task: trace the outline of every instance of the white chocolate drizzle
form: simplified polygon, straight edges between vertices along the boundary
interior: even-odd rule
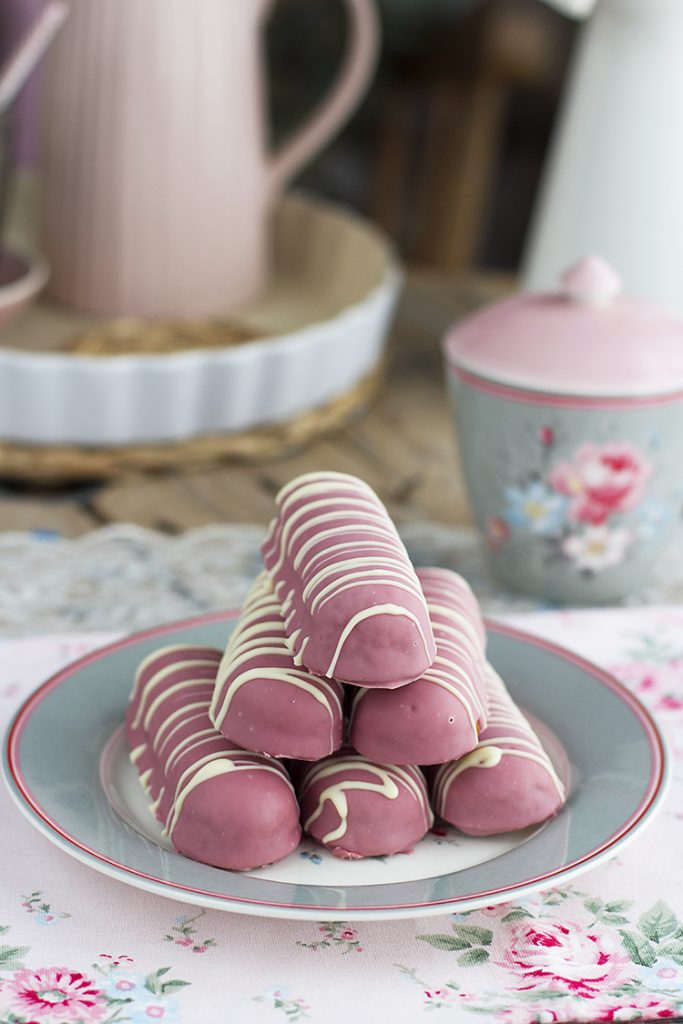
[[[484,628],[476,599],[464,579],[450,570],[420,569],[417,574],[424,593],[436,642],[437,654],[432,664],[423,674],[421,679],[444,689],[461,704],[470,726],[472,744],[476,743],[480,731],[485,727],[487,719],[485,680]],[[359,688],[353,700],[350,727],[360,703],[370,690]]]
[[[188,645],[175,645],[157,651],[146,658],[139,668],[131,699],[135,712],[132,718],[131,729],[146,736],[131,752],[131,760],[137,765],[142,756],[151,752],[156,764],[140,773],[141,784],[152,800],[150,808],[157,815],[166,793],[169,780],[183,759],[187,761],[175,780],[173,796],[163,822],[164,833],[172,835],[177,826],[188,796],[201,785],[222,774],[245,771],[265,771],[279,775],[294,792],[289,777],[280,763],[267,755],[253,753],[232,747],[210,723],[209,708],[213,685],[211,670],[215,674],[220,658],[220,651],[207,648],[197,657],[198,647]],[[193,700],[178,707],[173,699],[186,688],[204,691],[201,699]],[[154,671],[155,664],[167,660],[170,653],[177,659]],[[148,732],[154,714],[158,716],[153,734]],[[139,679],[143,672],[148,676],[142,686]],[[189,651],[196,657],[187,658]],[[192,725],[188,731],[182,727]]]
[[[155,688],[166,680],[168,676],[181,672],[185,673],[190,670],[189,678],[179,684],[179,688],[204,683],[215,673],[217,658],[196,659],[196,658],[168,665],[154,673],[141,686],[140,681],[143,671],[142,667],[138,670],[133,691],[131,697],[131,701],[138,699],[138,705],[132,727],[137,728],[142,724],[144,728],[148,728],[151,716],[159,705],[153,700],[151,714],[148,714],[147,703]],[[171,650],[175,653],[181,653],[189,648],[174,646]],[[162,699],[167,695],[167,690],[161,689]],[[150,663],[150,659],[146,659],[144,665],[146,669]]]
[[[330,752],[335,748],[334,727],[343,717],[341,686],[331,680],[316,676],[298,667],[291,654],[285,626],[277,598],[269,586],[267,573],[263,572],[257,577],[248,596],[240,619],[232,635],[218,671],[210,712],[211,720],[219,731],[223,726],[233,700],[243,686],[261,681],[270,681],[289,686],[302,695],[306,695],[325,708],[329,719],[329,736]],[[266,664],[256,665],[254,659],[266,659]]]
[[[335,649],[328,664],[316,662],[315,669],[329,676],[334,674],[346,644],[359,624],[369,619],[385,616],[402,616],[416,629],[429,662],[433,656],[433,637],[429,634],[425,603],[417,577],[394,525],[382,504],[368,485],[354,477],[342,473],[320,472],[307,474],[292,481],[281,490],[276,498],[279,514],[272,522],[263,549],[264,559],[282,606],[289,648],[297,666],[304,663],[304,651],[311,642],[314,618],[344,594],[354,590],[359,591],[356,610],[350,605],[347,618],[339,621]],[[283,595],[281,590],[288,585],[281,573],[296,573],[299,586]]]
[[[359,623],[367,619],[373,618],[379,615],[386,615],[406,618],[414,623],[418,631],[426,650],[428,649],[426,639],[418,619],[413,613],[399,606],[392,604],[377,604],[358,611],[346,624],[340,636],[335,650],[326,672],[326,676],[333,676],[344,645],[349,636]]]
[[[425,820],[425,830],[433,825],[433,817],[429,803],[424,778],[418,767],[376,763],[358,754],[344,754],[315,764],[305,772],[300,788],[300,797],[315,783],[351,771],[365,772],[375,779],[341,779],[323,788],[319,794],[316,808],[303,823],[304,831],[308,831],[323,812],[328,802],[333,806],[339,818],[339,825],[321,838],[321,843],[326,844],[335,842],[345,836],[348,826],[349,807],[346,793],[353,791],[373,792],[386,799],[393,800],[397,798],[401,788],[407,791],[419,805]]]
[[[562,801],[566,798],[565,787],[530,723],[513,701],[500,676],[487,664],[488,724],[481,734],[475,748],[465,756],[441,766],[435,776],[433,788],[433,803],[437,813],[442,816],[446,810],[450,789],[455,780],[469,769],[494,768],[505,758],[520,758],[536,764],[542,768]]]

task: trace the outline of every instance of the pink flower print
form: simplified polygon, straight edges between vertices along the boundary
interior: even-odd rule
[[[572,499],[569,508],[569,516],[572,520],[595,526],[602,525],[611,514],[627,511],[635,507],[641,499],[653,469],[643,455],[632,445],[622,442],[600,445],[586,444],[577,449],[572,460],[559,463],[552,469],[548,477],[549,482],[556,491]]]
[[[636,965],[635,970],[636,977],[642,982],[645,989],[651,992],[656,992],[661,989],[665,989],[669,993],[675,992],[683,993],[683,968],[669,957],[660,953],[654,963],[650,965]]]
[[[125,1000],[125,1020],[131,1024],[147,1024],[151,1021],[163,1020],[164,1024],[178,1024],[180,1017],[179,1004],[172,992],[190,983],[177,979],[168,979],[168,968],[161,968],[146,975],[124,971],[119,968],[110,971],[106,980],[104,996],[111,1004],[119,1005],[118,1001]]]
[[[455,1001],[460,994],[452,987],[447,986],[442,988],[437,988],[429,990],[425,989],[423,991],[426,1003],[426,1008],[433,1009],[443,1008],[445,1006],[453,1006]]]
[[[663,662],[647,660],[630,661],[613,665],[611,670],[654,711],[676,712],[683,710],[683,661],[677,659]]]
[[[528,924],[521,922],[510,925],[509,943],[499,964],[511,972],[516,990],[529,990],[542,987],[546,990],[567,992],[587,998],[594,998],[602,989],[613,986],[620,977],[627,958],[619,952],[608,938],[585,932],[578,924],[571,922],[562,923],[544,920]]]
[[[675,711],[683,709],[683,699],[677,695],[667,694],[660,699],[658,706],[659,710]]]
[[[14,1007],[38,1016],[47,1021],[78,1021],[84,1024],[101,1020],[108,1010],[102,994],[92,981],[81,973],[60,967],[34,969],[22,969],[15,972],[7,986],[14,996]]]
[[[652,995],[642,994],[620,999],[617,1003],[611,1006],[597,1007],[592,1012],[592,1019],[596,1022],[620,1022],[636,1020],[653,1020],[658,1019],[665,1020],[676,1016],[676,1011],[671,1004],[667,1005]]]
[[[130,980],[125,978],[120,978],[115,984],[116,990],[125,992],[134,990],[136,986],[134,982]]]
[[[554,444],[555,438],[555,433],[552,427],[547,426],[543,426],[538,429],[537,436],[540,443],[545,446],[550,446]]]
[[[496,905],[483,907],[478,910],[477,914],[473,916],[473,920],[476,920],[476,916],[482,916],[492,918],[499,918],[505,916],[511,909],[510,904],[506,903]]]

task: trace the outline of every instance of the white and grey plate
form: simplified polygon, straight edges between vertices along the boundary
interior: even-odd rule
[[[536,829],[478,840],[438,826],[410,854],[362,861],[339,861],[307,840],[281,863],[251,872],[231,872],[199,864],[178,854],[161,838],[127,755],[121,724],[137,663],[155,648],[168,643],[224,645],[238,613],[226,612],[157,628],[128,637],[78,660],[41,685],[19,710],[7,734],[3,769],[10,792],[29,821],[61,849],[101,872],[140,888],[198,905],[256,915],[321,920],[351,920],[413,917],[468,910],[512,899],[565,881],[606,859],[650,821],[664,794],[667,766],[662,736],[647,710],[611,675],[560,647],[500,624],[488,623],[489,658],[508,685],[515,699],[548,727],[566,753],[570,765],[571,791],[567,805],[557,817]]]

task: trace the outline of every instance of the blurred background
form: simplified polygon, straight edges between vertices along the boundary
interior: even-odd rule
[[[379,6],[383,29],[383,52],[377,77],[357,117],[300,179],[306,187],[356,208],[385,228],[393,237],[404,260],[449,270],[485,267],[514,270],[518,263],[576,29],[575,23],[533,0],[381,0]],[[274,123],[284,132],[297,121],[328,78],[344,34],[342,11],[335,2],[315,6],[308,0],[287,0],[279,5],[268,33],[274,85],[272,96]],[[291,68],[307,69],[305,74],[291,74]]]
[[[345,256],[329,257],[327,326],[333,333],[359,297],[370,310],[377,286],[386,309],[368,328],[376,351],[392,319],[389,347],[376,364],[349,368],[339,401],[323,408],[313,396],[298,418],[260,430],[272,404],[265,382],[256,390],[255,431],[191,446],[182,451],[171,443],[138,448],[135,442],[155,439],[128,431],[128,447],[95,448],[91,428],[70,428],[73,400],[67,390],[58,414],[49,414],[32,364],[21,364],[31,395],[17,395],[26,429],[17,434],[14,414],[0,437],[0,527],[31,526],[72,534],[102,523],[126,520],[172,532],[211,521],[263,521],[269,517],[273,490],[295,472],[322,465],[357,472],[375,485],[395,516],[407,520],[419,515],[466,523],[471,516],[457,464],[443,386],[439,343],[449,324],[474,308],[508,293],[515,286],[543,167],[579,25],[549,4],[531,0],[376,0],[382,40],[377,70],[353,115],[290,184],[376,225],[395,248],[404,272],[404,292],[395,310],[389,262],[376,270],[354,269]],[[279,0],[268,9],[263,44],[264,123],[273,148],[302,124],[337,76],[349,38],[349,17],[342,0]],[[57,349],[66,375],[72,337],[89,328],[82,311],[69,312],[54,284],[61,260],[46,252],[53,271],[47,293],[1,329],[0,346],[21,349]],[[36,203],[24,201],[24,185],[33,169],[44,174],[46,120],[40,116],[40,89],[52,52],[20,91],[6,136],[17,171],[12,180],[19,209],[33,214]],[[4,0],[0,5],[0,65],[45,8],[46,0]],[[270,332],[283,334],[315,320],[317,296],[306,282],[311,305]],[[84,127],[79,180],[104,159]],[[74,67],[74,88],[86,95],[109,71]],[[153,351],[157,340],[150,325],[134,320],[133,351]],[[279,379],[284,398],[296,375],[318,378],[312,363],[288,374],[265,372],[271,389]],[[349,276],[348,298],[337,301],[338,277]],[[124,399],[115,429],[127,430],[128,403]],[[85,398],[76,403],[99,410],[100,399]],[[117,344],[116,320],[103,345]],[[320,332],[320,359],[332,343]],[[371,238],[378,261],[391,259]],[[94,219],[87,212],[72,219],[73,226]],[[339,221],[339,231],[353,231],[351,221]],[[176,78],[177,66],[169,62],[164,72]],[[73,173],[58,184],[71,191]],[[75,4],[56,48],[75,17]],[[53,189],[52,203],[60,207],[59,188]],[[183,437],[172,429],[159,440]],[[116,92],[109,89],[109,103],[116,107]],[[67,423],[60,435],[51,424]],[[69,131],[78,133],[78,114]],[[107,252],[97,251],[106,269]],[[28,415],[29,402],[41,415]],[[196,258],[212,261],[204,250]]]
[[[535,193],[577,28],[575,23],[536,0],[378,0],[383,42],[378,74],[354,118],[296,181],[309,191],[339,201],[372,219],[392,236],[404,261],[451,271],[483,268],[513,270],[518,266]],[[280,0],[267,27],[270,102],[274,141],[285,137],[306,115],[335,74],[346,35],[344,10],[338,0]],[[17,108],[14,141],[22,165],[37,161],[37,81],[25,88]],[[4,0],[0,8],[0,59],[8,54],[23,29],[43,6],[43,0]]]

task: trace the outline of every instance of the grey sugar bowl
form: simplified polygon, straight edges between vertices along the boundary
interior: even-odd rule
[[[477,524],[485,540],[495,574],[508,586],[552,601],[591,604],[619,599],[642,585],[671,538],[683,501],[683,322],[622,294],[618,275],[599,257],[589,257],[566,272],[556,293],[519,295],[493,305],[458,323],[443,341],[446,375],[468,489]]]

